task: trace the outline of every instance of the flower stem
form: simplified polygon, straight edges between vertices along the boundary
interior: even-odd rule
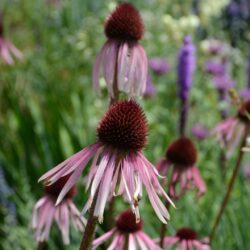
[[[95,195],[91,205],[90,210],[89,216],[85,230],[81,243],[79,250],[91,250],[92,248],[92,242],[94,237],[96,225],[97,223],[98,217],[94,216],[94,212],[97,200],[98,192],[99,192],[99,188],[98,188]]]
[[[163,250],[164,239],[167,228],[167,224],[161,223],[160,236],[160,246]],[[165,204],[165,205],[168,210],[170,209],[170,204],[167,200]]]
[[[39,241],[38,243],[37,250],[43,250],[45,245],[45,241]]]
[[[221,219],[229,200],[231,193],[233,189],[234,184],[240,168],[244,152],[243,153],[242,148],[246,145],[247,137],[249,132],[249,128],[247,127],[246,126],[245,131],[241,145],[240,144],[239,152],[235,167],[229,182],[227,190],[223,200],[220,207],[219,211],[217,215],[213,226],[210,235],[210,243],[214,239],[215,233]]]
[[[185,130],[187,121],[188,107],[188,99],[181,99],[180,116],[180,120],[179,124],[180,128],[179,127],[180,131],[180,135],[183,136],[185,135]]]
[[[118,102],[119,98],[118,80],[118,62],[119,46],[121,45],[117,45],[116,59],[114,60],[116,60],[115,65],[114,75],[113,84],[113,97],[111,97],[110,102],[110,106],[115,103]]]

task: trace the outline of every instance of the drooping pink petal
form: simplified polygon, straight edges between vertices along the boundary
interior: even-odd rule
[[[103,62],[103,57],[104,53],[108,47],[109,46],[109,42],[106,42],[101,49],[97,56],[94,64],[92,73],[93,85],[95,91],[99,93],[100,91],[99,74],[100,69]]]
[[[99,222],[102,223],[103,221],[103,215],[105,207],[110,191],[111,183],[115,167],[115,157],[113,156],[108,164],[107,168],[100,184],[100,188],[98,192],[97,202],[95,208],[94,215],[99,217],[98,218]]]
[[[118,50],[118,44],[114,42],[110,42],[109,47],[104,51],[103,58],[103,75],[106,82],[109,93],[113,98],[114,95],[113,89],[115,73],[116,66],[116,62]]]
[[[115,231],[115,229],[112,229],[93,241],[92,245],[93,247],[93,249],[95,249],[104,242],[111,238]]]

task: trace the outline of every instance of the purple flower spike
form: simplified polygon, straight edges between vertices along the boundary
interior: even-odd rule
[[[157,75],[162,75],[167,74],[170,70],[170,66],[166,59],[162,58],[153,58],[149,61],[149,65],[153,72]]]
[[[181,99],[184,100],[188,99],[188,96],[189,90],[192,84],[192,79],[195,68],[196,60],[196,56],[195,58],[196,51],[195,47],[192,42],[192,38],[190,36],[186,36],[184,39],[183,45],[179,52],[178,59],[178,67],[177,65],[178,74],[179,94]]]

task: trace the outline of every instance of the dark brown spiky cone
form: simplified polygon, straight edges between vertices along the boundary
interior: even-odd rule
[[[51,185],[47,186],[44,186],[45,192],[47,194],[51,196],[56,200],[58,197],[61,191],[70,177],[71,176],[70,174],[63,177],[62,177],[57,181]],[[66,198],[73,198],[76,194],[77,190],[75,184],[69,191],[65,197]]]
[[[248,102],[243,103],[239,109],[238,112],[238,118],[242,121],[246,123],[250,124],[250,101],[246,101]]]
[[[122,212],[118,217],[116,221],[116,226],[119,231],[123,233],[133,233],[142,230],[143,222],[141,219],[139,223],[136,223],[136,219],[135,216],[131,210],[127,210],[127,211]]]
[[[105,23],[105,32],[106,36],[110,39],[114,39],[122,41],[137,41],[141,39],[143,35],[144,31],[144,27],[142,19],[138,11],[132,4],[128,3],[121,3],[121,4],[116,7],[116,8],[107,19]]]
[[[177,232],[176,235],[179,239],[180,237],[180,240],[193,240],[197,239],[197,234],[192,228],[186,227],[182,227],[184,228],[180,228]]]
[[[167,150],[166,155],[168,161],[173,164],[177,167],[179,167],[184,170],[185,169],[194,165],[197,159],[197,152],[195,147],[192,141],[186,137],[182,137],[178,139],[171,143]]]
[[[141,150],[145,145],[147,141],[147,134],[148,128],[146,118],[144,113],[141,107],[134,101],[130,101],[124,100],[112,105],[107,112],[101,121],[97,130],[99,141],[105,145],[109,147],[122,153],[137,152]]]

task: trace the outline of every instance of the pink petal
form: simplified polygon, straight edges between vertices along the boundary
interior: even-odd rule
[[[98,238],[94,240],[92,244],[94,249],[95,249],[105,241],[111,238],[111,237],[115,231],[115,229],[113,229],[109,231],[104,234]]]

